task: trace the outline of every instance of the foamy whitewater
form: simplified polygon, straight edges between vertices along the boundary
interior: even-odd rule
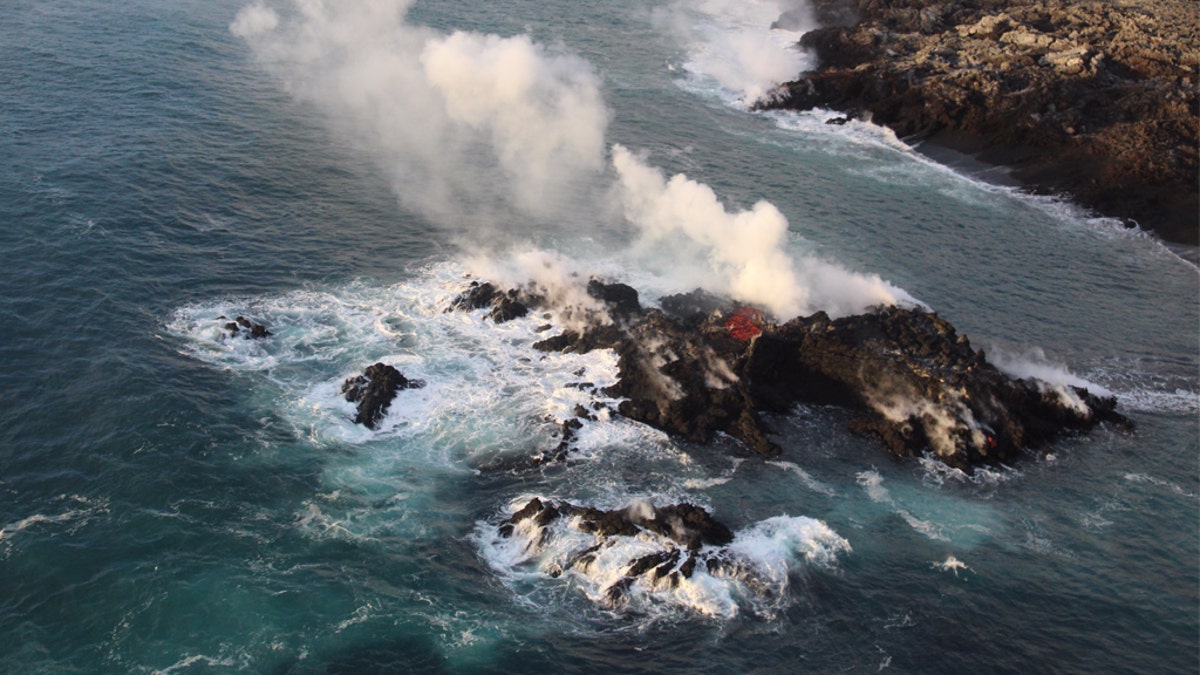
[[[17,2],[0,13],[0,97],[0,251],[4,252],[0,509],[0,670],[7,672],[1018,672],[1185,672],[1196,668],[1200,546],[1200,361],[1197,357],[1200,274],[1164,246],[1058,199],[1035,197],[937,163],[869,121],[826,124],[837,112],[752,113],[750,104],[813,63],[794,43],[817,23],[802,0],[559,3],[288,0],[102,4],[71,0],[55,4]],[[621,417],[606,388],[618,381],[616,353],[540,353],[531,343],[608,314],[585,290],[589,278],[631,284],[651,308],[667,295],[702,288],[763,308],[780,321],[822,310],[841,317],[886,304],[937,310],[1009,376],[1034,378],[1069,405],[1080,403],[1073,386],[1113,396],[1138,427],[1131,436],[1103,427],[1006,466],[965,474],[928,457],[899,462],[845,429],[852,412],[804,405],[765,417],[783,455],[767,462],[728,436],[697,446]],[[733,540],[685,551],[677,540],[649,531],[605,537],[583,529],[579,515],[504,525],[532,499],[649,517],[667,505],[696,504],[730,529]],[[357,424],[342,383],[380,361],[425,384],[401,391],[375,430]],[[533,287],[549,306],[500,325],[481,311],[446,311],[475,280]],[[270,329],[266,340],[231,336],[224,326],[241,315]],[[546,462],[581,409],[589,414],[561,461]],[[884,415],[937,414],[891,398],[873,403]]]

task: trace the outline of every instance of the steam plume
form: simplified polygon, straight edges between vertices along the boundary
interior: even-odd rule
[[[539,46],[526,36],[505,37],[469,32],[441,33],[405,22],[410,0],[294,0],[277,10],[259,2],[242,8],[230,27],[293,95],[323,111],[337,127],[358,139],[388,173],[402,202],[439,226],[456,232],[476,250],[483,244],[513,245],[527,238],[526,227],[591,218],[584,226],[596,231],[601,193],[606,186],[604,153],[608,115],[595,72],[582,58]],[[611,151],[620,200],[629,221],[640,230],[642,251],[658,248],[710,290],[764,306],[783,319],[821,309],[840,316],[877,304],[913,303],[908,295],[874,276],[859,275],[814,259],[794,260],[787,251],[788,221],[774,205],[762,200],[747,211],[727,211],[710,187],[679,174],[669,179],[625,148],[616,144]],[[548,289],[569,286],[555,281],[556,266],[536,265],[538,283]],[[735,6],[721,0],[708,5],[727,8]]]
[[[822,308],[834,316],[855,313],[873,305],[917,304],[909,295],[874,276],[854,274],[832,264],[812,259],[802,260],[799,271],[786,252],[788,221],[774,205],[761,200],[749,210],[730,213],[720,202],[711,188],[679,173],[669,179],[621,145],[614,145],[612,163],[618,174],[627,218],[641,229],[644,247],[658,247],[662,255],[680,256],[680,236],[696,245],[706,259],[707,289],[766,307],[782,320]]]
[[[509,38],[465,32],[444,35],[404,22],[410,0],[356,0],[352,1],[293,0],[287,13],[257,3],[241,9],[230,27],[293,95],[320,108],[340,127],[371,148],[392,179],[402,203],[441,224],[463,224],[476,234],[511,213],[510,222],[534,218],[547,222],[578,206],[579,193],[595,183],[595,174],[604,167],[604,137],[608,118],[596,76],[588,64],[576,56],[551,52],[522,35]]]

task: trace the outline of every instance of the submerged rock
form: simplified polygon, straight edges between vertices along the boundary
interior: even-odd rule
[[[400,390],[424,387],[425,383],[420,380],[410,380],[393,366],[381,363],[375,363],[365,369],[363,374],[349,378],[342,384],[342,392],[347,401],[358,404],[354,422],[375,431],[389,408],[391,403]]]

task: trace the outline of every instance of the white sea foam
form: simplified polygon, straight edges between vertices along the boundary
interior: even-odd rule
[[[1123,478],[1127,481],[1133,483],[1146,484],[1164,488],[1176,495],[1193,498],[1197,496],[1196,494],[1188,491],[1175,482],[1160,479],[1145,473],[1139,473],[1131,472],[1124,474]]]
[[[1017,469],[1003,465],[997,467],[983,466],[975,467],[973,473],[969,474],[955,467],[951,467],[933,456],[925,455],[918,458],[918,463],[924,471],[923,480],[931,485],[942,486],[948,482],[959,483],[969,483],[982,486],[993,486],[1020,478],[1023,474]]]
[[[1102,363],[1088,365],[1087,379],[1096,382],[1116,396],[1119,405],[1126,410],[1193,415],[1200,412],[1200,393],[1194,368],[1181,369],[1173,364],[1168,368],[1129,359],[1114,359]]]
[[[673,541],[645,530],[634,536],[598,537],[578,529],[577,516],[556,519],[543,529],[529,518],[516,524],[510,537],[501,536],[496,525],[480,522],[473,537],[484,559],[507,584],[529,602],[541,604],[543,598],[556,596],[561,588],[574,588],[599,608],[615,609],[653,621],[682,613],[729,619],[743,612],[770,618],[789,603],[787,592],[794,574],[811,567],[835,566],[838,557],[851,551],[849,543],[821,521],[803,517],[780,516],[761,521],[736,533],[733,542],[722,548],[707,546],[697,552],[701,559],[690,575],[626,577],[630,563],[644,556],[679,550],[680,556],[672,568],[677,571],[690,555]],[[527,495],[514,501],[505,515],[509,515],[530,499]],[[623,588],[616,600],[609,591]]]
[[[682,67],[698,83],[713,83],[720,89],[724,98],[737,105],[748,106],[764,96],[776,85],[789,80],[812,65],[811,57],[799,49],[796,44],[804,32],[816,26],[804,3],[769,0],[680,0],[656,11],[655,18],[658,28],[674,36],[685,48],[687,55]],[[786,12],[789,19],[772,28]]]
[[[951,554],[944,561],[932,563],[932,567],[944,572],[953,572],[955,577],[959,577],[959,570],[974,572],[971,568]]]
[[[797,475],[808,489],[826,496],[832,497],[837,495],[837,491],[832,487],[816,479],[801,467],[794,463],[786,461],[768,461],[766,463]]]
[[[743,554],[757,566],[780,573],[793,569],[797,560],[827,566],[835,563],[838,555],[852,551],[849,542],[838,535],[822,521],[806,517],[776,516],[756,523],[738,533],[728,549]]]
[[[108,500],[100,498],[64,494],[57,497],[54,509],[47,513],[38,512],[0,527],[0,555],[7,556],[11,551],[15,540],[26,530],[56,533],[73,534],[80,528],[86,525],[94,518],[109,512]]]
[[[960,546],[974,546],[984,539],[999,533],[1003,527],[992,506],[977,499],[959,498],[937,491],[933,485],[897,483],[898,496],[884,485],[885,480],[878,470],[872,469],[856,473],[856,481],[871,501],[885,508],[887,512],[899,517],[914,531],[933,541],[952,542]]]
[[[167,329],[181,338],[186,354],[227,369],[264,374],[278,392],[275,404],[303,436],[355,444],[392,435],[455,440],[453,445],[483,451],[504,446],[512,438],[529,437],[529,429],[546,419],[564,420],[573,416],[575,407],[616,404],[598,391],[616,382],[616,356],[604,349],[587,354],[538,353],[529,345],[555,332],[538,332],[545,325],[563,327],[556,309],[496,325],[482,312],[445,312],[453,296],[466,287],[462,265],[447,263],[424,268],[409,280],[386,288],[357,284],[320,291],[300,291],[273,297],[222,300],[183,307],[167,323]],[[375,361],[393,364],[410,378],[426,381],[425,388],[402,390],[375,432],[353,423],[353,407],[341,395],[341,383]],[[276,335],[260,341],[228,336],[220,327],[233,315],[245,315],[267,325]]]
[[[951,172],[949,168],[934,162],[916,152],[889,128],[860,119],[846,119],[843,113],[824,109],[814,109],[807,111],[768,111],[761,114],[772,120],[777,127],[794,135],[812,142],[815,147],[822,148],[842,156],[848,155],[868,159],[878,159],[881,153],[886,157],[902,157],[926,164],[935,170]],[[834,120],[846,120],[844,124],[830,124]]]
[[[746,461],[742,458],[733,458],[730,469],[726,472],[717,476],[691,477],[685,478],[681,486],[686,490],[701,490],[710,488],[729,483],[733,478],[737,470]]]
[[[166,675],[182,671],[190,671],[197,667],[229,669],[245,668],[249,664],[232,658],[215,657],[206,655],[186,655],[177,662],[165,668],[151,671],[155,675]]]

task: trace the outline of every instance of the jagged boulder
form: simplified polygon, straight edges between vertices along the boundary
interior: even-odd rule
[[[587,293],[592,297],[604,302],[611,312],[618,317],[626,317],[638,314],[642,309],[637,290],[627,284],[619,283],[607,283],[593,278],[587,285]]]
[[[649,311],[628,327],[625,338],[617,345],[619,380],[607,393],[625,399],[618,405],[618,413],[698,443],[708,443],[715,432],[725,432],[745,443],[758,454],[770,457],[780,454],[779,446],[771,441],[745,386],[733,368],[729,357],[745,345],[730,338],[728,330],[715,319],[693,329],[659,311]]]
[[[275,335],[263,325],[248,319],[242,316],[237,316],[235,320],[224,324],[224,328],[228,333],[229,337],[241,337],[245,339],[263,339]]]
[[[489,282],[472,281],[469,287],[451,302],[451,309],[466,311],[491,307],[488,317],[496,323],[502,323],[525,316],[529,313],[529,298],[518,289],[500,290]]]
[[[736,305],[730,299],[719,296],[699,288],[690,292],[671,295],[661,299],[660,303],[664,312],[690,325],[698,325],[715,313],[724,314],[736,310]]]
[[[375,430],[387,412],[393,400],[400,390],[419,388],[425,385],[424,381],[408,379],[393,366],[381,363],[375,363],[365,369],[363,374],[348,378],[342,385],[342,392],[347,401],[358,404],[354,422]]]

